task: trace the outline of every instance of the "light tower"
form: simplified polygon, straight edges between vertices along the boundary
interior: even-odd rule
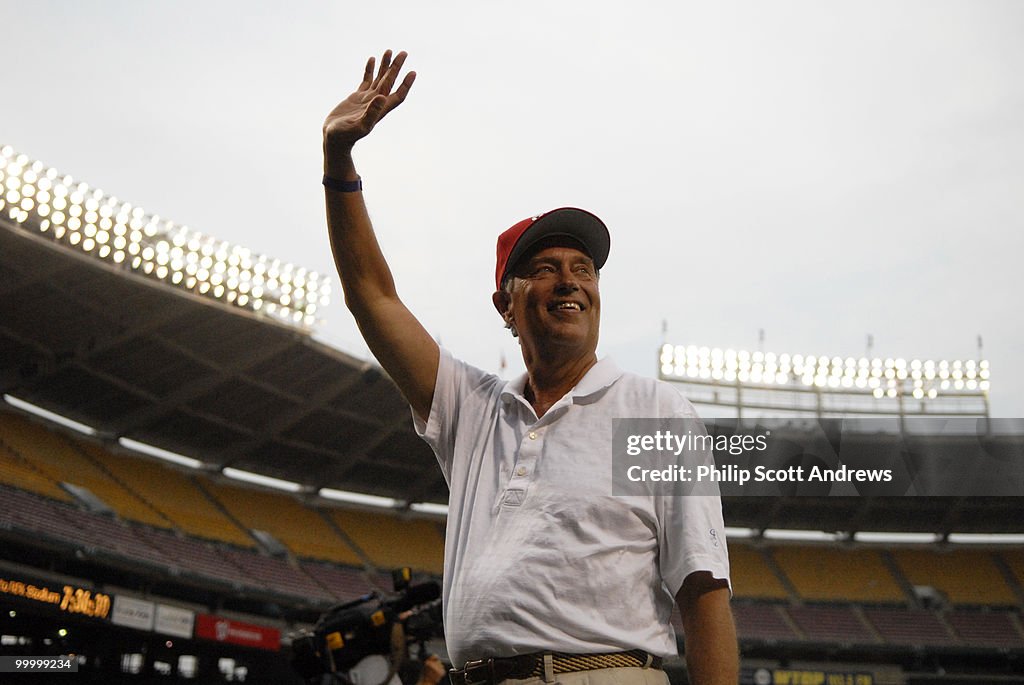
[[[55,243],[114,268],[241,309],[309,332],[318,321],[318,313],[329,303],[331,287],[329,280],[320,274],[189,229],[118,199],[13,150],[10,146],[0,146],[0,224]]]
[[[776,417],[784,415],[830,418],[897,416],[901,422],[908,417],[989,417],[990,366],[987,360],[935,360],[853,357],[781,353],[663,344],[659,353],[659,378],[681,385],[685,395],[694,405],[734,409],[737,417],[742,418],[745,411],[755,410]]]

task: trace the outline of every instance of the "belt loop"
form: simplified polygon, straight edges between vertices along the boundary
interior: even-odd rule
[[[649,653],[646,653],[646,660],[642,668],[647,669],[650,667],[653,662],[653,655]]]
[[[553,665],[553,657],[551,653],[546,653],[543,655],[544,671],[544,681],[549,684],[554,682]]]

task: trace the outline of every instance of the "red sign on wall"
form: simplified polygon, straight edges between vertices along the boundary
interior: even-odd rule
[[[272,628],[230,620],[225,618],[206,614],[196,615],[195,632],[196,637],[222,642],[274,651],[278,651],[280,647],[280,631]]]

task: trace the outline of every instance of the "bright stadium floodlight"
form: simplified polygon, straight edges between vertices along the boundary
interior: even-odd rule
[[[144,454],[186,467],[194,469],[200,469],[204,466],[203,462],[195,458],[189,457],[152,445],[125,437],[120,437],[117,442],[124,448]]]
[[[890,544],[932,544],[941,540],[941,536],[933,533],[913,532],[861,531],[854,533],[853,538],[855,542]]]
[[[0,222],[7,222],[114,266],[218,302],[226,306],[241,308],[309,332],[319,323],[318,314],[330,302],[331,286],[328,278],[310,270],[261,255],[181,226],[102,192],[14,151],[8,144],[0,155]],[[249,283],[260,286],[258,295],[248,293]]]
[[[238,469],[231,467],[224,467],[220,472],[225,476],[229,478],[270,488],[292,492],[298,492],[303,488],[299,483],[291,481],[276,478],[253,472]]]
[[[851,415],[914,416],[926,415],[984,417],[989,416],[990,366],[987,360],[927,360],[898,357],[877,358],[780,353],[665,344],[658,350],[658,378],[686,386],[686,395],[693,404],[735,408],[740,418],[744,408],[837,418]]]
[[[950,533],[947,537],[948,542],[956,544],[977,544],[1000,545],[1019,545],[1024,544],[1024,534],[989,534],[981,533],[977,534],[973,533]]]
[[[449,509],[448,505],[427,502],[411,503],[409,509],[415,512],[433,515],[446,516],[448,515]]]
[[[400,505],[400,501],[396,499],[362,493],[325,488],[321,488],[318,493],[322,497],[326,499],[382,508],[395,508]]]
[[[844,537],[840,534],[822,531],[791,529],[766,529],[763,533],[764,539],[796,541],[819,542],[834,542]]]
[[[93,436],[97,435],[99,431],[92,427],[56,413],[16,397],[8,394],[4,394],[3,399],[12,406],[83,434]]]

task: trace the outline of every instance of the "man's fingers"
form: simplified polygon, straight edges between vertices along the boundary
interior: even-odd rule
[[[367,59],[359,88],[336,106],[328,115],[324,122],[323,128],[325,143],[332,142],[337,146],[346,145],[350,147],[356,141],[370,133],[383,117],[404,101],[416,77],[414,72],[408,72],[395,92],[391,92],[404,65],[408,53],[401,52],[393,57],[391,50],[386,50],[378,61],[373,55]]]
[[[382,80],[385,76],[391,64],[392,53],[390,49],[386,50],[382,56],[377,76],[373,83],[374,87],[378,87]]]
[[[395,106],[404,101],[416,78],[416,72],[413,71],[406,74],[405,78],[396,91],[393,96]]]
[[[407,53],[403,51],[396,56],[395,60],[390,66],[385,75],[383,80],[380,84],[379,92],[389,94],[407,57]]]
[[[375,62],[375,59],[372,55],[368,60],[364,72],[363,79],[360,85],[360,89],[370,86],[373,80],[373,74]]]
[[[387,96],[385,109],[382,116],[387,114],[401,104],[405,99],[416,77],[416,72],[409,72],[404,79],[402,83],[395,92]]]

